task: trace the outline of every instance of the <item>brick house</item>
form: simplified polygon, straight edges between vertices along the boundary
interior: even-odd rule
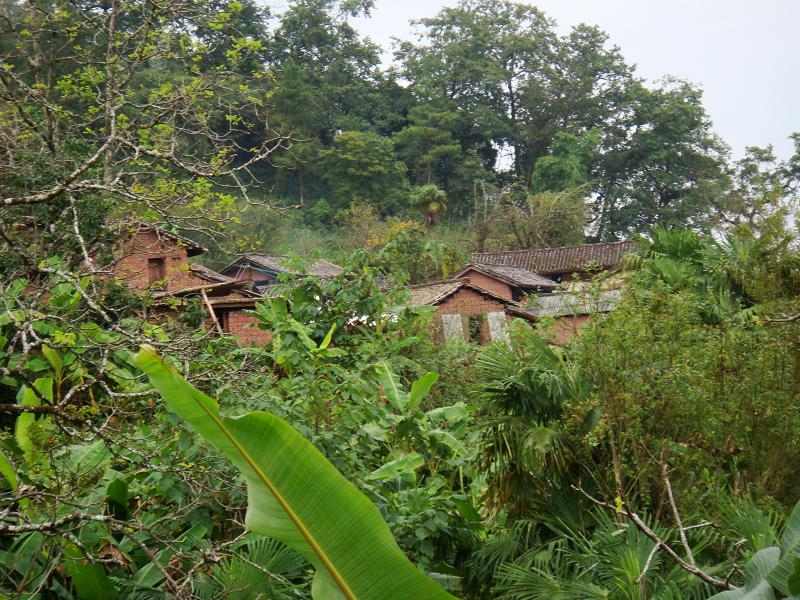
[[[592,314],[607,313],[614,309],[622,297],[621,289],[609,289],[594,293],[582,292],[564,292],[548,294],[543,294],[531,297],[524,311],[537,320],[549,317],[555,319],[550,331],[554,336],[554,343],[563,344],[578,334]]]
[[[120,229],[119,233],[122,240],[113,250],[113,256],[110,268],[111,276],[128,287],[140,291],[151,290],[172,291],[210,282],[205,268],[189,262],[190,258],[203,253],[206,249],[193,241],[162,229],[142,224],[131,228]]]
[[[205,248],[189,239],[147,224],[139,224],[133,227],[127,226],[119,230],[122,241],[113,249],[111,263],[108,269],[111,276],[133,290],[152,293],[162,314],[175,311],[163,307],[174,305],[174,299],[179,300],[179,310],[192,298],[200,299],[207,315],[206,326],[234,336],[244,345],[264,345],[270,340],[269,332],[255,327],[257,319],[246,312],[254,308],[261,295],[250,290],[247,282],[229,277],[197,263],[191,262],[190,258],[205,252]]]
[[[633,241],[585,245],[579,246],[472,254],[470,263],[456,272],[450,280],[411,287],[412,304],[436,306],[444,338],[458,337],[482,343],[496,339],[507,339],[503,333],[492,335],[489,326],[492,322],[505,324],[509,317],[522,317],[529,321],[538,321],[544,318],[554,318],[552,329],[556,343],[563,343],[578,333],[591,314],[612,311],[621,296],[622,277],[618,272],[624,256],[636,250]],[[590,280],[602,274],[600,297],[593,297],[586,291]]]
[[[526,313],[517,302],[475,285],[465,278],[460,278],[411,286],[409,306],[416,307],[428,306],[435,307],[434,326],[444,340],[459,339],[469,342],[484,344],[494,341],[509,341],[506,327],[508,320],[518,316],[532,321],[532,316]]]

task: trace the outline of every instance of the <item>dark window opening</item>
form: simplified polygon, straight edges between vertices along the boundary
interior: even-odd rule
[[[485,315],[469,315],[467,323],[468,343],[482,344],[483,340]]]
[[[157,282],[164,280],[166,276],[166,265],[164,257],[154,258],[148,259],[148,283],[152,285]]]

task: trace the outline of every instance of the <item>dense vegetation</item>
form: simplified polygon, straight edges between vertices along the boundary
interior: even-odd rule
[[[756,147],[735,163],[713,131],[696,86],[678,80],[647,86],[599,29],[581,25],[565,36],[535,7],[498,0],[466,0],[418,24],[419,39],[398,44],[393,69],[381,69],[378,47],[358,35],[347,19],[369,10],[370,1],[299,0],[277,15],[251,1],[21,2],[0,3],[0,525],[0,595],[30,598],[368,598],[383,590],[474,598],[800,598],[800,509],[795,509],[800,448],[800,260],[795,224],[800,152],[785,162]],[[626,258],[624,298],[613,313],[592,316],[579,337],[554,346],[549,322],[513,325],[512,346],[441,345],[429,336],[431,313],[407,310],[402,285],[382,292],[378,277],[417,281],[447,275],[472,250],[512,249],[639,237],[639,252]],[[286,251],[342,261],[345,272],[329,281],[307,278],[258,303],[257,318],[274,335],[267,347],[248,348],[197,327],[196,314],[156,323],[144,318],[155,300],[106,279],[103,268],[120,227],[133,218],[164,226],[211,246],[213,265],[242,250]]]

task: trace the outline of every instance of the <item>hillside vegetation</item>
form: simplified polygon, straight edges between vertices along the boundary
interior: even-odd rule
[[[647,84],[602,30],[583,24],[564,34],[535,6],[503,0],[463,0],[418,23],[416,39],[397,42],[391,67],[381,66],[381,48],[356,33],[351,19],[370,11],[370,0],[297,0],[273,5],[246,0],[0,2],[0,597],[85,600],[115,598],[441,598],[800,599],[800,255],[796,227],[800,150],[784,161],[755,146],[737,161],[713,131],[698,85],[675,79]],[[580,335],[556,344],[551,319],[511,323],[511,343],[479,346],[435,340],[432,310],[408,309],[405,285],[449,276],[474,252],[550,247],[635,238],[638,249],[624,260],[622,300],[611,313],[590,315]],[[209,247],[206,263],[217,268],[242,251],[286,253],[297,263],[323,257],[344,265],[340,276],[289,281],[256,304],[257,322],[273,336],[264,347],[246,347],[203,326],[202,306],[159,316],[154,293],[136,293],[108,277],[110,253],[128,224],[145,222]],[[603,282],[587,276],[587,294],[599,293]]]

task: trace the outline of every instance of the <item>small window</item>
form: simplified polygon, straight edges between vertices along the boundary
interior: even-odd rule
[[[215,313],[220,324],[221,329],[226,333],[231,333],[230,326],[230,320],[229,311],[223,310],[215,309]]]
[[[469,343],[482,344],[484,337],[484,327],[485,315],[470,315],[468,318],[468,339]]]
[[[159,258],[154,258],[148,259],[148,283],[152,285],[157,282],[164,280],[166,276],[165,258],[161,257]]]

